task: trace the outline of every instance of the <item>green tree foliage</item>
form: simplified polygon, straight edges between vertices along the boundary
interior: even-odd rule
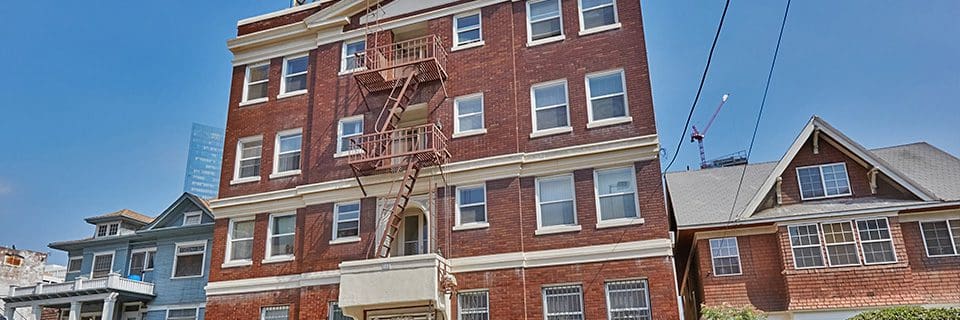
[[[701,309],[701,319],[706,320],[763,320],[767,319],[766,315],[763,312],[756,309],[751,306],[745,307],[736,307],[724,304],[719,306],[711,306],[703,305]]]
[[[849,319],[850,320],[899,320],[903,319],[918,320],[960,320],[960,309],[952,308],[925,308],[913,306],[906,306],[904,307],[894,307],[865,312]]]

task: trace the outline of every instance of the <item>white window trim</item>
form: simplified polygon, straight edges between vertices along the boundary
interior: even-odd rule
[[[235,259],[231,256],[233,243],[235,241],[245,241],[247,240],[254,241],[255,237],[255,234],[249,238],[235,239],[233,237],[233,233],[236,223],[244,222],[255,221],[255,217],[246,217],[242,218],[233,218],[229,220],[225,256],[225,261],[222,267],[228,268],[231,267],[245,266],[252,265],[252,247],[251,250],[251,259]]]
[[[204,276],[206,271],[206,262],[207,240],[199,240],[201,241],[179,242],[175,243],[174,253],[173,258],[173,262],[170,279],[180,279],[199,278]],[[200,275],[183,276],[177,277],[176,274],[178,260],[177,258],[181,255],[179,251],[180,247],[193,246],[197,246],[199,245],[203,245],[204,249],[201,254],[193,253],[189,254],[185,254],[185,256],[194,255],[202,255]]]
[[[296,248],[296,212],[292,211],[293,212],[276,213],[269,215],[265,253],[265,259],[261,262],[263,263],[282,262],[295,260],[295,253],[293,254],[273,255],[271,243],[274,237],[292,235],[294,239],[294,245]],[[273,234],[273,226],[275,218],[281,217],[285,217],[288,216],[294,216],[295,224],[294,231],[293,233],[277,234]]]
[[[637,308],[643,310],[647,310],[650,317],[647,318],[652,318],[652,313],[650,301],[650,293],[649,280],[645,279],[634,279],[612,280],[608,281],[604,283],[604,289],[606,300],[607,313],[608,319],[612,319],[612,308],[611,304],[609,284],[623,282],[638,282],[643,283],[644,293],[644,299],[646,303],[646,308]]]
[[[486,132],[485,119],[484,97],[482,92],[473,94],[456,97],[454,100],[454,133],[452,137],[460,137],[487,133]],[[468,116],[475,115],[479,113],[481,120],[481,128],[462,131],[460,128],[460,116]],[[474,99],[479,97],[481,110],[480,112],[472,113],[465,115],[461,115],[459,109],[459,105],[462,100],[467,100]]]
[[[855,219],[853,222],[856,238],[858,241],[858,245],[863,265],[874,265],[893,264],[899,262],[897,255],[896,245],[894,241],[893,231],[888,218],[886,217],[876,217],[872,218],[867,218]],[[863,221],[870,221],[873,220],[883,220],[886,222],[889,239],[873,240],[865,240],[860,236],[860,232],[858,222]],[[866,260],[866,253],[863,244],[866,243],[881,243],[886,242],[890,243],[893,256],[893,261],[888,261],[868,263]]]
[[[309,54],[305,52],[298,54],[284,57],[283,61],[280,85],[280,93],[277,98],[278,99],[299,95],[307,93],[309,88],[305,89],[296,90],[291,92],[287,92],[286,87],[287,78],[295,76],[303,75],[307,75],[309,70]],[[308,59],[307,70],[293,74],[287,74],[288,70],[288,61],[295,59],[304,58],[305,56]],[[307,78],[309,79],[309,75]]]
[[[258,158],[261,160],[261,170],[263,163],[263,135],[259,135],[255,136],[251,136],[238,139],[236,150],[233,180],[229,183],[232,185],[251,182],[255,182],[261,179],[259,171],[256,176],[246,177],[240,178],[241,161],[248,160],[243,158],[242,157],[243,144],[247,142],[260,141],[261,143],[261,151]],[[252,156],[250,159],[254,159]]]
[[[828,266],[827,260],[829,259],[824,249],[824,242],[822,238],[820,225],[816,223],[807,223],[805,224],[796,224],[787,226],[787,233],[788,241],[791,246],[791,254],[794,263],[793,267],[798,270],[824,268]],[[815,245],[799,245],[795,246],[792,241],[789,229],[792,227],[802,227],[811,226],[815,226],[816,230],[816,235],[819,243]],[[821,253],[821,261],[822,265],[818,266],[802,267],[798,267],[797,258],[794,249],[803,248],[811,248],[816,246]]]
[[[452,45],[451,51],[461,50],[476,47],[483,46],[484,44],[482,22],[482,16],[481,11],[479,9],[457,14],[453,16],[452,20],[453,47]],[[479,40],[474,42],[464,44],[460,44],[458,28],[458,19],[463,17],[477,15],[478,17],[478,22],[476,30],[479,30],[480,36]],[[466,31],[471,31],[475,29],[470,29]]]
[[[743,271],[741,258],[740,256],[738,238],[736,237],[727,237],[725,238],[715,238],[708,241],[710,246],[711,256],[711,262],[713,274],[716,277],[737,276],[742,275]],[[736,255],[732,256],[714,256],[713,244],[712,240],[717,240],[724,241],[732,238],[736,251]],[[716,269],[716,258],[730,258],[736,256],[739,273],[719,274]]]
[[[355,149],[346,151],[342,151],[342,146],[343,138],[348,137],[362,136],[364,133],[364,115],[357,115],[353,116],[342,118],[338,121],[336,151],[334,155],[335,158],[343,157],[364,152],[360,149]],[[344,122],[348,122],[358,120],[358,118],[361,122],[361,132],[357,134],[353,134],[349,136],[343,136],[343,126]]]
[[[489,226],[488,206],[486,184],[485,183],[481,184],[458,186],[455,189],[455,230],[459,230],[483,228]],[[481,188],[483,196],[483,203],[471,204],[471,206],[484,205],[484,222],[473,222],[465,224],[461,222],[461,202],[460,189],[472,189],[475,188]]]
[[[561,0],[528,0],[525,5],[526,7],[526,12],[525,16],[527,33],[527,47],[529,47],[564,40],[565,36],[563,20],[563,4]],[[550,37],[536,40],[532,40],[532,24],[536,22],[544,21],[548,19],[537,20],[532,22],[530,14],[531,13],[530,6],[531,3],[543,2],[543,1],[557,1],[558,5],[558,17],[560,21],[560,35]]]
[[[582,0],[578,0],[578,9],[579,25],[580,29],[579,34],[581,36],[600,32],[610,30],[617,29],[621,27],[621,23],[619,19],[619,14],[616,0],[611,0],[612,3],[609,5],[613,7],[614,17],[614,23],[612,24],[595,27],[587,29],[584,28],[584,21],[583,16],[584,10]],[[600,6],[593,7],[589,9],[596,9],[602,7],[609,6],[607,5],[602,5]]]
[[[347,69],[347,63],[346,65],[347,57],[347,47],[351,44],[359,42],[364,42],[364,51],[368,50],[365,36],[360,38],[356,38],[343,41],[341,47],[341,59],[340,70],[339,75],[344,75],[367,69],[365,66],[360,67],[351,69]]]
[[[593,172],[593,180],[597,222],[597,229],[603,228],[630,225],[641,224],[645,222],[641,215],[640,207],[638,198],[639,194],[638,185],[636,181],[636,172],[634,166],[627,166],[623,167],[619,167],[596,169]],[[624,218],[610,219],[606,220],[602,219],[601,205],[600,201],[601,197],[598,182],[599,184],[599,173],[604,171],[623,170],[628,168],[633,179],[633,198],[637,216],[632,218]],[[623,195],[627,193],[619,193],[615,194],[609,194],[604,196],[612,196]]]
[[[76,257],[69,257],[68,260],[67,268],[68,268],[67,272],[68,274],[75,273],[80,273],[82,270],[82,266],[83,256],[80,256]],[[80,264],[80,269],[71,271],[69,268],[72,261],[75,261],[73,260],[77,260],[81,261]]]
[[[586,319],[586,311],[584,308],[584,291],[582,283],[568,283],[566,284],[557,284],[543,285],[541,288],[541,299],[543,315],[544,320],[548,319],[547,301],[547,297],[546,290],[550,289],[568,287],[579,287],[579,291],[580,313],[582,319]]]
[[[248,99],[249,90],[249,86],[254,84],[265,83],[263,82],[269,83],[269,70],[270,60],[249,64],[245,67],[244,84],[240,106],[250,105],[265,102],[269,100],[269,94],[263,97],[252,100]],[[264,65],[268,65],[267,73],[268,77],[264,80],[257,81],[252,83],[250,81],[250,69],[252,68],[264,66]]]
[[[156,253],[157,249],[155,246],[151,248],[147,248],[132,250],[130,253],[129,258],[130,262],[128,266],[127,275],[131,274],[132,269],[133,265],[132,260],[134,254],[140,253],[144,253],[143,267],[142,271],[151,271],[155,268],[147,268],[149,255],[151,252],[154,253],[154,257],[156,257]]]
[[[172,309],[167,309],[165,315],[165,319],[170,319],[170,313],[171,311],[180,310],[187,310],[192,309],[195,311],[195,315],[193,319],[198,319],[200,315],[199,308],[170,308]]]
[[[843,197],[852,195],[852,184],[850,183],[849,174],[845,162],[833,163],[798,167],[795,169],[796,173],[798,186],[801,200],[812,200],[832,198]],[[827,189],[822,169],[824,167],[833,166],[836,165],[842,165],[844,169],[849,191],[847,193],[832,195],[827,195]],[[804,197],[802,184],[801,184],[799,171],[802,169],[814,168],[814,167],[818,168],[820,176],[821,185],[825,196],[815,197]]]
[[[475,293],[482,292],[486,293],[486,310],[487,318],[490,319],[490,296],[489,289],[485,288],[479,289],[457,290],[457,302],[457,319],[463,319],[463,314],[462,305],[460,301],[460,294],[471,294]]]
[[[204,214],[200,211],[192,211],[194,212],[190,212],[184,213],[184,218],[182,222],[181,226],[185,226],[198,225],[202,224],[202,214]],[[197,223],[193,224],[187,224],[188,217],[199,217],[200,219]]]
[[[108,223],[104,223],[98,224],[96,225],[95,234],[95,238],[99,238],[114,237],[119,236],[121,232],[120,228],[122,223],[118,222],[110,222]],[[101,226],[106,226],[106,234],[102,236],[99,235],[99,230]],[[110,227],[114,225],[118,226],[117,227],[117,233],[115,234],[110,234]]]
[[[570,174],[555,175],[551,176],[539,177],[535,178],[535,195],[537,219],[537,230],[535,231],[535,235],[539,235],[568,232],[575,232],[581,230],[577,215],[576,189],[574,176],[571,172]],[[540,195],[540,184],[541,180],[548,180],[557,179],[562,178],[568,179],[573,193],[571,200],[562,200],[565,201],[573,201],[573,214],[574,220],[573,224],[564,225],[546,226],[542,226],[542,217]]]
[[[624,69],[619,69],[596,72],[585,75],[584,80],[586,96],[588,119],[587,127],[592,128],[605,126],[632,122],[632,117],[630,114],[630,110]],[[597,120],[594,119],[592,100],[613,97],[623,95],[624,103],[624,116]],[[618,94],[612,94],[596,97],[591,97],[590,79],[594,77],[600,77],[619,73],[621,80],[622,92]]]
[[[359,242],[360,240],[360,232],[362,209],[362,202],[358,200],[356,201],[351,201],[335,203],[334,205],[332,234],[330,244],[335,244]],[[337,236],[340,222],[348,222],[353,220],[349,220],[341,221],[339,215],[340,214],[339,207],[342,205],[350,205],[355,203],[358,207],[357,227],[358,231],[356,236],[340,237]]]
[[[572,125],[570,119],[569,90],[567,79],[559,79],[535,84],[531,86],[530,91],[532,131],[531,138],[544,135],[568,132],[572,132]],[[541,88],[557,85],[562,84],[564,88],[564,104],[550,105],[539,109],[542,110],[556,108],[562,106],[567,109],[567,125],[565,126],[543,129],[538,128],[536,111],[538,110],[535,95],[535,90]]]
[[[276,132],[273,151],[273,165],[272,174],[268,177],[272,179],[302,174],[302,164],[303,139],[302,128],[297,128]],[[297,151],[289,151],[282,153],[285,154],[299,152],[301,156],[299,168],[294,170],[289,170],[281,172],[279,170],[279,159],[281,155],[280,146],[280,140],[284,137],[300,134],[301,146]]]
[[[94,274],[96,270],[96,261],[98,256],[102,256],[111,255],[110,272],[107,274],[114,273],[114,265],[116,261],[116,251],[104,251],[102,252],[97,252],[93,254],[93,258],[91,261],[91,266],[89,275],[90,279],[94,279]]]
[[[920,230],[924,247],[925,255],[930,258],[949,257],[960,256],[960,248],[958,248],[959,243],[956,242],[952,229],[950,227],[950,221],[959,219],[931,219],[927,220],[918,221],[918,226]],[[948,233],[950,237],[951,242],[954,248],[954,254],[931,255],[928,247],[924,231],[923,223],[933,223],[936,222],[942,222],[946,223]]]
[[[835,220],[833,221],[823,221],[819,223],[819,231],[821,239],[821,243],[823,244],[824,259],[829,267],[846,267],[859,266],[863,265],[863,258],[860,254],[859,236],[856,228],[851,220]],[[823,227],[823,224],[835,224],[837,223],[846,223],[850,225],[854,238],[853,242],[846,242],[827,244],[825,240],[825,235]],[[834,265],[830,258],[829,246],[843,246],[852,244],[855,245],[855,251],[857,254],[857,263],[853,264],[840,264]]]

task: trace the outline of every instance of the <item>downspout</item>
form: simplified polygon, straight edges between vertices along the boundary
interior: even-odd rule
[[[512,13],[515,3],[510,3],[511,50],[512,60],[513,92],[513,97],[515,109],[515,114],[514,118],[515,122],[515,152],[520,153],[520,147],[519,108],[517,93],[518,88],[517,63],[517,49],[515,23],[515,18]],[[523,205],[521,177],[522,177],[523,165],[521,160],[519,173],[516,178],[517,179],[518,217],[520,245],[521,252],[525,252],[525,246],[524,239],[525,235],[523,225]],[[525,266],[520,266],[520,274],[523,293],[522,297],[523,309],[523,320],[528,318],[527,283]]]

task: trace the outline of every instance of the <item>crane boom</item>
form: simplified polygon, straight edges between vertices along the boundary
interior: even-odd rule
[[[702,132],[697,129],[696,125],[692,125],[691,142],[695,141],[698,143],[700,160],[701,168],[704,168],[706,165],[705,153],[703,144],[703,140],[707,132],[711,127],[722,108],[729,97],[729,94],[723,94],[721,101],[712,115],[707,124]]]

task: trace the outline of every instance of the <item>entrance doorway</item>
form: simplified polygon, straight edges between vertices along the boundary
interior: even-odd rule
[[[405,256],[429,253],[429,224],[425,214],[419,209],[412,208],[405,211],[405,215],[402,220],[401,227],[398,233],[398,238],[394,246],[391,250],[394,256]]]

